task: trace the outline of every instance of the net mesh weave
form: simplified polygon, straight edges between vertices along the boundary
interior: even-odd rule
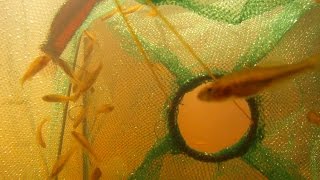
[[[0,128],[0,148],[2,153],[0,167],[0,178],[42,178],[47,177],[58,157],[68,151],[74,142],[71,134],[73,122],[68,115],[70,108],[88,104],[94,108],[100,104],[110,103],[116,108],[110,113],[101,115],[97,117],[89,116],[79,129],[89,140],[93,148],[101,159],[100,167],[103,179],[121,179],[125,178],[138,179],[224,179],[243,178],[248,179],[319,178],[319,131],[319,127],[305,120],[309,110],[320,112],[319,94],[320,82],[320,70],[304,73],[284,82],[277,88],[267,90],[249,100],[253,117],[257,127],[254,136],[243,154],[225,161],[215,162],[209,158],[221,155],[210,154],[194,157],[181,147],[181,140],[172,132],[179,129],[175,125],[175,111],[171,111],[169,103],[174,101],[179,93],[188,91],[195,82],[199,83],[204,82],[208,74],[160,18],[149,15],[151,8],[146,5],[140,10],[127,16],[128,20],[152,63],[152,67],[164,88],[164,92],[160,88],[133,40],[123,19],[118,13],[105,21],[98,21],[101,16],[113,10],[115,6],[114,1],[100,1],[75,33],[60,57],[70,63],[76,62],[75,73],[81,73],[80,66],[84,63],[83,54],[86,39],[82,35],[84,28],[94,34],[97,40],[87,70],[92,71],[99,61],[103,62],[103,69],[94,86],[94,91],[76,103],[63,104],[59,103],[50,104],[42,101],[41,96],[52,93],[67,94],[70,88],[69,81],[62,71],[52,63],[21,88],[18,82],[22,74],[32,59],[40,54],[39,45],[44,42],[55,14],[64,1],[46,2],[39,3],[35,1],[0,2],[2,9],[0,37],[1,61],[0,81],[2,85],[0,93],[2,121]],[[152,1],[215,75],[220,75],[257,65],[282,64],[294,63],[320,52],[320,7],[313,1],[302,0],[260,1],[255,0],[221,1],[193,1],[156,0]],[[91,157],[79,150],[72,157],[58,177],[69,179],[88,177],[97,165]],[[51,121],[45,125],[43,133],[47,143],[47,149],[40,148],[35,141],[35,131],[37,126],[44,117],[50,117]],[[139,3],[147,4],[143,1],[122,1],[122,7],[130,7]],[[228,150],[237,152],[237,147],[230,147]]]

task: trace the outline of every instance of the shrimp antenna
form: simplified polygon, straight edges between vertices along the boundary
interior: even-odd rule
[[[212,79],[216,79],[216,78],[213,74],[208,67],[200,58],[195,52],[193,49],[186,41],[178,32],[174,27],[168,20],[167,18],[163,16],[157,8],[150,0],[146,0],[147,3],[154,11],[163,22],[163,23],[167,25],[167,26],[185,47],[190,53],[197,62],[206,70],[208,74]]]
[[[118,0],[114,0],[115,3],[119,12],[121,15],[126,25],[129,32],[137,47],[144,59],[153,76],[153,78],[156,82],[163,93],[167,98],[168,96],[168,95],[165,90],[164,86],[160,81],[158,77],[153,69],[153,66],[150,59],[149,58],[142,45],[133,29],[128,20],[128,19],[123,12],[123,10]]]
[[[74,65],[74,67],[75,67],[80,70],[82,71],[86,71],[85,72],[90,74],[92,72],[87,71],[87,70],[80,66],[75,64],[76,65],[72,64],[72,63],[67,61],[60,58],[59,60],[60,60],[70,65]]]
[[[174,27],[168,20],[167,18],[163,16],[157,8],[150,0],[146,0],[147,3],[154,11],[163,22],[163,23],[167,25],[167,26],[174,34],[185,47],[188,50],[195,60],[197,60],[201,65],[207,72],[210,77],[214,80],[218,78],[212,73],[208,67],[200,58],[195,52],[193,49],[178,32]],[[235,101],[233,101],[234,103],[246,117],[250,120],[251,120],[250,116],[245,112],[241,106]]]
[[[236,100],[233,100],[233,102],[244,115],[251,121],[251,118],[244,109],[240,106]]]

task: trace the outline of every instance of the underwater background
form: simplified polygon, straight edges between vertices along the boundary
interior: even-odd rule
[[[203,103],[196,98],[198,87],[212,80],[212,76],[219,77],[237,71],[258,66],[293,64],[320,52],[320,4],[313,0],[280,0],[276,1],[242,0],[228,1],[220,0],[186,1],[174,0],[134,1],[94,0],[18,1],[1,0],[0,5],[0,55],[1,71],[0,110],[1,114],[0,137],[0,179],[44,179],[48,177],[62,179],[98,179],[97,168],[102,179],[315,179],[320,177],[320,125],[307,120],[308,112],[320,113],[320,69],[309,71],[295,76],[250,98],[220,103]],[[74,95],[74,84],[58,64],[58,59],[66,63],[75,75],[88,82],[97,69],[102,68],[91,87],[74,102],[45,102],[42,97],[49,94]],[[20,80],[34,59],[47,55],[51,60],[41,71],[21,86]],[[85,112],[78,127],[74,125],[80,113]],[[57,162],[62,162],[60,172],[54,172]],[[39,142],[39,137],[45,141],[45,149]],[[108,105],[109,109],[100,109]],[[79,140],[77,134],[85,140]]]

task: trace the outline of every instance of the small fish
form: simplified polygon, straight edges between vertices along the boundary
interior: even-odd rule
[[[98,160],[96,152],[93,150],[85,136],[84,136],[81,134],[75,131],[70,132],[72,133],[72,135],[82,147],[83,149],[87,151],[97,160]]]
[[[47,118],[46,118],[42,121],[41,122],[39,125],[38,124],[36,138],[38,143],[41,147],[46,148],[46,144],[44,140],[43,141],[42,131],[43,125],[48,121],[50,120]]]
[[[59,158],[55,164],[54,165],[52,169],[52,171],[50,177],[52,178],[58,175],[61,171],[65,165],[74,153],[76,149],[74,148],[76,147],[73,147],[67,151],[67,153],[59,157]]]
[[[102,174],[101,170],[99,169],[101,168],[96,167],[98,168],[95,168],[91,176],[91,180],[99,180]]]
[[[313,111],[309,111],[311,112],[308,112],[307,117],[309,122],[314,123],[312,124],[320,125],[320,115],[317,113]]]
[[[73,84],[79,84],[80,82],[81,81],[77,80],[73,72],[70,67],[64,60],[58,59],[54,61],[65,73],[69,78]]]
[[[50,95],[46,95],[42,97],[43,100],[47,102],[65,102],[72,101],[74,102],[77,96],[78,95],[66,96],[55,94],[48,94]]]
[[[268,87],[281,80],[285,80],[293,75],[304,72],[312,69],[319,68],[320,60],[320,53],[307,59],[301,62],[296,64],[276,66],[272,67],[257,67],[250,69],[248,69],[230,74],[218,79],[213,83],[211,83],[199,91],[198,98],[203,101],[218,101],[225,100],[231,97],[246,97],[254,95],[258,93]]]
[[[100,63],[96,70],[95,70],[91,73],[88,74],[88,78],[83,82],[80,83],[78,93],[80,93],[80,94],[86,91],[91,88],[91,87],[95,82],[102,69],[103,66],[101,62]]]
[[[75,116],[74,121],[73,128],[76,129],[79,125],[85,118],[86,114],[86,109],[83,107],[81,107],[78,114]]]
[[[108,113],[112,111],[113,111],[114,108],[115,107],[110,104],[103,104],[99,106],[98,106],[96,110],[96,115],[103,113]]]
[[[49,56],[45,55],[44,55],[36,58],[29,66],[27,70],[24,74],[22,78],[21,77],[20,82],[22,87],[25,81],[30,79],[31,78],[40,71],[48,64],[51,59]]]

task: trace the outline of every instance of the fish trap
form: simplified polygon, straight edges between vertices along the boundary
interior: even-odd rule
[[[0,38],[5,42],[0,46],[3,51],[2,61],[5,70],[0,72],[1,78],[2,85],[1,95],[3,118],[0,131],[1,147],[5,156],[1,157],[1,168],[0,177],[17,178],[41,178],[48,177],[57,161],[75,147],[75,151],[65,164],[58,177],[68,179],[81,178],[88,179],[98,166],[102,179],[227,179],[235,178],[258,179],[319,179],[319,133],[320,128],[315,121],[307,120],[311,111],[315,115],[320,112],[319,94],[320,82],[320,73],[319,69],[295,76],[274,88],[267,89],[253,97],[243,100],[241,107],[248,107],[247,114],[250,119],[246,119],[247,127],[243,129],[242,135],[236,142],[216,151],[210,150],[210,145],[204,150],[193,146],[183,133],[181,113],[188,107],[192,113],[198,113],[194,103],[184,103],[185,97],[203,84],[226,74],[256,66],[296,63],[312,55],[320,52],[320,12],[319,3],[310,0],[288,1],[268,1],[262,2],[253,0],[225,1],[166,1],[121,1],[117,6],[117,1],[79,1],[69,0],[65,2],[46,3],[33,6],[25,2],[19,4],[4,2],[6,23]],[[58,103],[49,103],[41,100],[42,96],[50,93],[61,94],[68,96],[73,94],[74,85],[55,63],[55,59],[61,59],[70,66],[78,78],[81,74],[85,78],[94,72],[101,62],[103,66],[91,89],[82,94],[76,102]],[[28,64],[27,59],[31,60],[39,54],[39,46],[42,52],[52,57],[53,61],[30,81],[26,82],[23,89],[16,83]],[[47,144],[46,148],[40,148],[35,139],[37,126],[47,115],[52,119],[42,126],[42,135]],[[86,138],[94,154],[77,142],[73,136],[73,131],[77,131]],[[74,120],[83,107],[87,109],[85,118],[74,128]],[[110,112],[96,113],[100,105],[108,104],[113,107]],[[199,115],[193,119],[194,127],[204,122]],[[45,9],[51,22],[45,21],[46,17],[35,13]],[[50,6],[62,8],[50,13]],[[206,121],[218,118],[213,113]],[[24,11],[14,13],[9,9],[20,9]],[[213,137],[219,141],[224,142],[224,137]],[[199,145],[209,143],[209,138],[204,142],[198,142]],[[38,27],[41,22],[47,28]],[[15,18],[24,25],[15,23]],[[31,39],[32,35],[37,35],[37,39]],[[210,127],[204,134],[210,134]],[[231,118],[225,121],[235,121]]]

